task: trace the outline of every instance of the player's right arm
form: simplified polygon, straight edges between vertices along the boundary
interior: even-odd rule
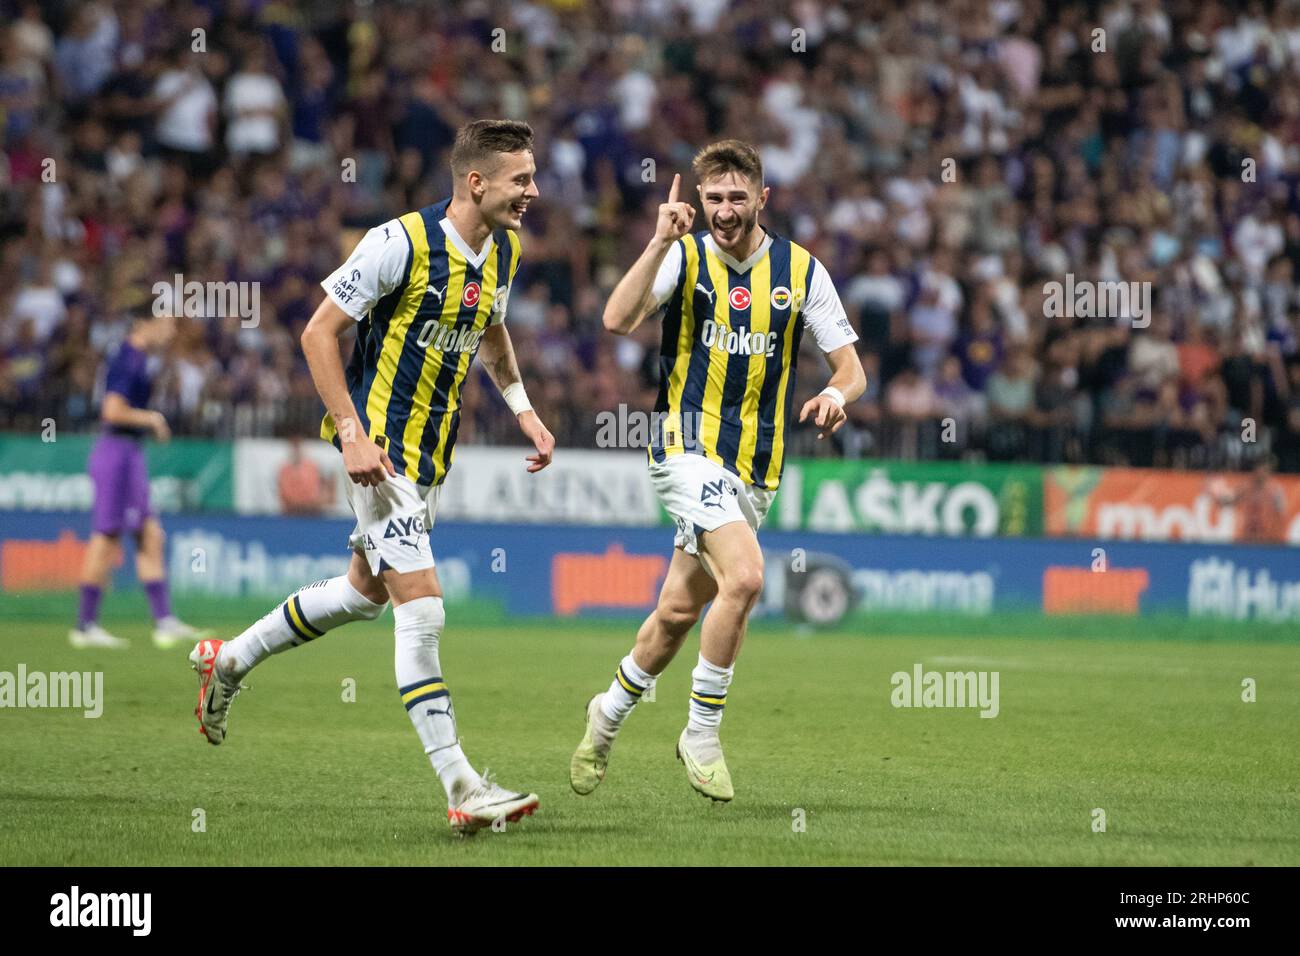
[[[170,440],[170,430],[162,413],[155,410],[133,408],[122,394],[111,390],[106,392],[101,412],[101,420],[107,425],[135,428],[152,431],[157,440],[164,442]]]
[[[396,471],[386,452],[372,441],[362,424],[348,389],[338,343],[339,338],[365,318],[384,296],[396,289],[405,273],[410,253],[410,243],[403,228],[396,219],[369,230],[343,265],[321,283],[327,294],[302,333],[301,344],[316,388],[336,427],[347,473],[352,481],[367,486],[380,484]]]
[[[626,335],[633,331],[662,304],[657,280],[666,257],[680,238],[688,233],[693,222],[695,210],[689,203],[679,201],[680,175],[676,173],[666,202],[660,205],[654,236],[641,255],[616,286],[605,307],[603,321],[605,328],[615,334]]]
[[[355,320],[327,296],[319,305],[301,336],[301,343],[314,384],[337,429],[346,471],[352,481],[367,486],[380,484],[396,472],[386,452],[370,440],[362,425],[347,386],[338,343],[339,338],[356,325]]]
[[[125,358],[125,352],[121,351],[110,364],[106,373],[105,394],[101,409],[101,421],[109,426],[151,431],[159,442],[170,441],[170,430],[163,414],[159,411],[133,407],[128,398],[133,375],[131,364]]]

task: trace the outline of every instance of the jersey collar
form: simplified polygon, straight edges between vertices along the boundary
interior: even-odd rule
[[[439,224],[451,243],[473,268],[477,269],[481,268],[494,246],[494,240],[491,232],[479,253],[474,253],[466,242],[448,218],[444,217],[440,220]]]
[[[738,261],[718,246],[710,233],[706,233],[704,242],[709,251],[718,258],[733,271],[740,273],[746,272],[767,253],[772,243],[772,235],[762,226],[765,237],[757,249],[743,262]]]

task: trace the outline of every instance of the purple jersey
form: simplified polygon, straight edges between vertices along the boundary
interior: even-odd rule
[[[106,425],[103,433],[92,449],[87,468],[94,484],[92,519],[94,531],[104,534],[137,533],[151,513],[147,467],[141,439],[149,430],[118,425]],[[154,384],[148,369],[148,355],[126,340],[110,364],[106,381],[106,391],[120,394],[133,409],[147,408]]]
[[[106,391],[120,394],[132,409],[143,409],[147,407],[153,389],[153,382],[148,370],[148,354],[134,346],[128,341],[124,342],[109,366],[106,383]],[[138,436],[146,435],[147,429],[134,428],[125,426],[107,426],[108,431],[115,434]]]

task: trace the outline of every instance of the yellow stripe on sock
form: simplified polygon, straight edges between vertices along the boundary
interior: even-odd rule
[[[445,690],[448,688],[446,682],[432,682],[416,688],[402,695],[402,702],[405,704],[416,698],[425,694]]]
[[[628,680],[625,678],[620,669],[616,673],[616,678],[622,687],[630,694],[637,697],[641,696],[643,692],[630,684]]]
[[[315,628],[308,625],[300,612],[297,602],[297,594],[287,600],[288,609],[296,627],[300,628],[308,639],[311,639],[318,635]]]
[[[725,697],[720,698],[716,697],[707,697],[694,692],[691,694],[691,698],[705,703],[721,706],[725,706]]]

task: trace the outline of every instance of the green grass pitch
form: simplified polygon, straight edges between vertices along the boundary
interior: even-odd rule
[[[104,670],[105,710],[98,720],[68,710],[0,709],[0,863],[8,865],[343,865],[811,865],[1300,865],[1300,666],[1300,647],[1290,641],[1061,638],[1041,621],[999,637],[996,620],[974,635],[856,626],[803,637],[771,623],[754,627],[742,654],[723,726],[723,740],[737,789],[735,802],[716,806],[691,790],[674,756],[698,643],[694,635],[658,685],[657,701],[637,707],[615,747],[607,779],[593,795],[580,798],[568,788],[567,761],[582,732],[583,703],[607,684],[634,631],[627,623],[460,622],[453,606],[441,649],[466,751],[477,768],[490,767],[506,787],[535,789],[542,801],[536,817],[461,841],[448,833],[443,795],[397,699],[392,670],[391,618],[347,627],[258,667],[233,707],[228,743],[212,748],[199,734],[192,712],[197,688],[183,651],[158,652],[138,619],[110,618],[105,622],[136,642],[130,652],[76,652],[66,644],[66,621],[6,614],[0,622],[0,671]],[[998,670],[1001,714],[989,720],[968,709],[895,709],[889,675],[919,662],[930,670]],[[228,636],[249,619],[201,619]],[[1245,677],[1257,680],[1257,702],[1241,701]],[[1106,831],[1093,832],[1094,808],[1105,810]],[[342,700],[346,678],[356,681],[356,702]],[[199,808],[207,830],[194,832]]]

